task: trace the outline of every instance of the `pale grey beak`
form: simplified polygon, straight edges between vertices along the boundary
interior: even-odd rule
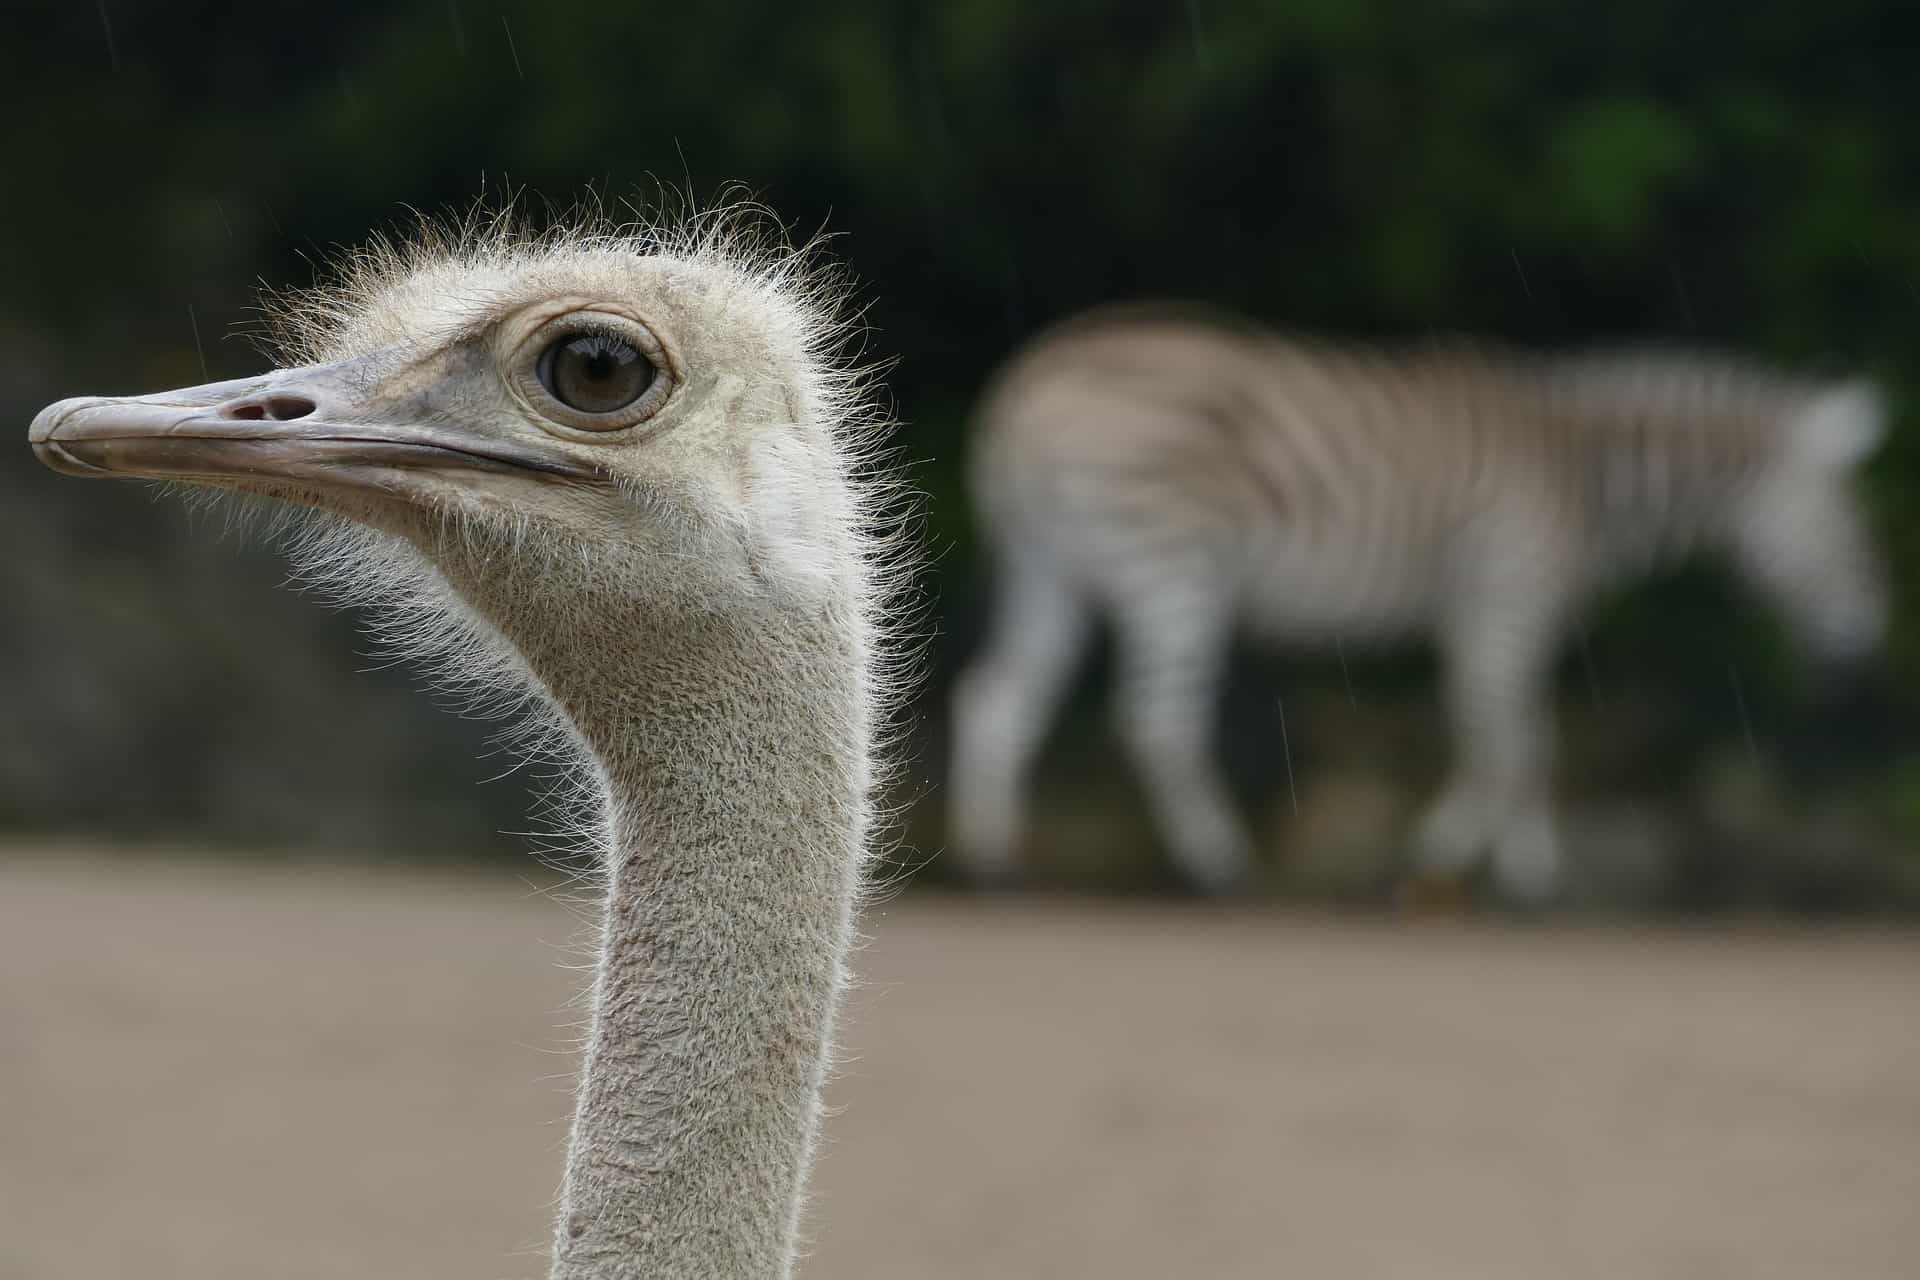
[[[416,396],[396,406],[368,394],[365,361],[284,369],[261,376],[135,397],[85,397],[59,401],[38,413],[28,434],[38,459],[57,472],[84,477],[137,477],[228,482],[285,479],[359,488],[392,489],[396,471],[511,473],[558,481],[604,481],[606,473],[568,454],[560,443],[511,439],[467,427]]]

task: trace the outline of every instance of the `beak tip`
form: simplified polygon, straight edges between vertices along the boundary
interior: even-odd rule
[[[41,410],[32,420],[28,434],[29,441],[37,446],[56,438],[60,428],[71,415],[80,410],[100,402],[98,397],[77,397],[58,401]]]

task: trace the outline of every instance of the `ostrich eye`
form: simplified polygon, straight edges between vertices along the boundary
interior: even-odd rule
[[[650,389],[659,374],[655,365],[630,343],[612,334],[582,333],[557,340],[542,353],[537,366],[537,377],[548,392],[564,406],[585,414],[608,414],[631,405]]]
[[[533,311],[531,328],[510,318],[497,333],[496,358],[510,390],[543,429],[614,436],[653,418],[670,399],[678,382],[678,367],[668,347],[647,323],[610,304],[584,304],[573,310],[550,314]]]

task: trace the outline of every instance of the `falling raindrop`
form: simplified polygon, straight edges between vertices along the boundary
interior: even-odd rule
[[[1534,297],[1530,286],[1530,282],[1516,251],[1510,249],[1509,254],[1524,293],[1528,300],[1532,301]]]
[[[203,382],[211,382],[210,375],[195,311],[193,304],[188,303],[187,308],[196,351],[199,361]]]
[[[518,56],[517,49],[506,15],[502,12],[501,21],[509,47],[518,78],[524,79],[524,73]]]
[[[1284,763],[1288,781],[1290,802],[1293,814],[1297,816],[1299,812],[1297,793],[1284,712],[1284,699],[1276,698]]]
[[[117,74],[120,70],[120,63],[118,57],[116,45],[105,0],[98,0],[97,7],[102,24],[112,69]]]
[[[1758,765],[1758,751],[1741,682],[1736,668],[1730,663],[1727,669],[1750,761]]]

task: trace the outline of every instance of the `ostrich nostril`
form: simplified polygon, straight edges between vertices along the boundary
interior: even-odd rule
[[[298,395],[273,395],[262,398],[251,399],[226,406],[220,415],[231,420],[256,421],[268,420],[289,421],[310,415],[316,411],[317,405],[311,398]]]
[[[268,415],[276,421],[287,421],[307,416],[315,412],[317,406],[314,401],[307,397],[296,395],[276,395],[266,398],[265,407]]]

